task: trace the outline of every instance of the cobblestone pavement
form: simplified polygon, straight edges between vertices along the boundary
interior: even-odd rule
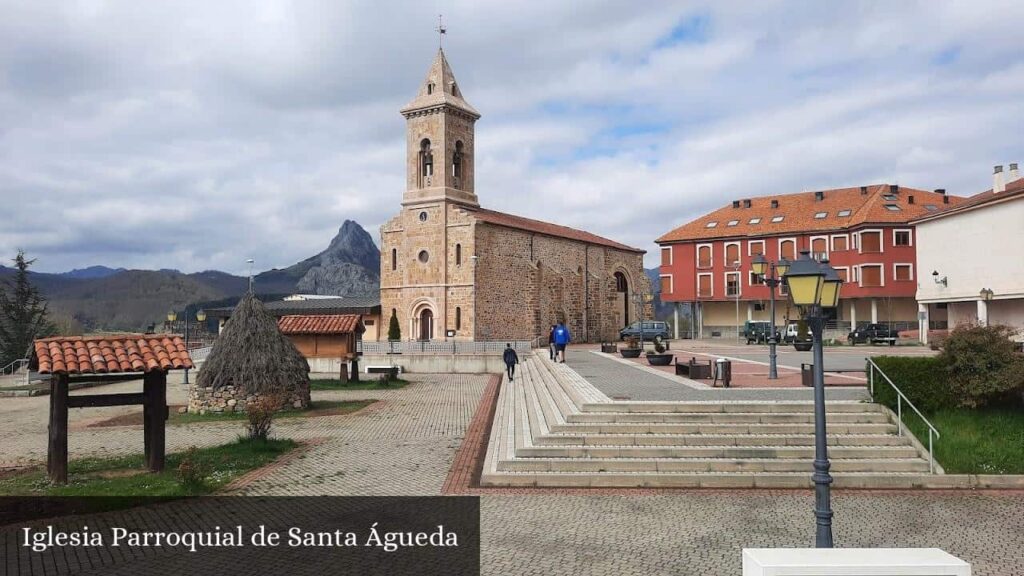
[[[813,495],[810,491],[774,492],[731,491],[719,492],[682,491],[675,494],[654,496],[582,496],[530,495],[484,496],[482,502],[483,574],[700,575],[739,575],[742,547],[812,547],[814,534]],[[838,547],[939,547],[970,562],[976,576],[1024,574],[1024,499],[1017,495],[989,495],[966,493],[904,493],[840,492],[833,495],[834,535]]]
[[[625,363],[594,353],[587,349],[577,348],[569,351],[566,358],[567,365],[612,399],[625,399],[641,401],[734,400],[813,400],[813,390],[809,388],[781,389],[750,388],[746,389],[697,389],[675,381],[673,377],[642,369],[643,367]],[[844,388],[827,388],[825,397],[830,400],[863,400],[868,398],[866,390],[859,388]]]

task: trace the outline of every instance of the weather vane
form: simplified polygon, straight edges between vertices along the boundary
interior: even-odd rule
[[[439,35],[439,49],[442,48],[442,42],[443,38],[446,33],[446,28],[443,23],[442,17],[439,13],[438,20],[438,25],[436,29]]]

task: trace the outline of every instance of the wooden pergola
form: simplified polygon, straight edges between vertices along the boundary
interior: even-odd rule
[[[68,408],[137,405],[144,406],[144,448],[147,466],[153,472],[163,471],[165,461],[165,425],[168,414],[166,398],[166,377],[169,370],[193,368],[193,364],[181,336],[165,334],[125,334],[116,336],[62,337],[39,339],[34,342],[30,368],[50,377],[50,399],[47,471],[50,482],[67,483],[68,443]],[[143,382],[142,392],[109,394],[69,395],[70,385],[75,382],[108,382],[138,379],[141,374]]]

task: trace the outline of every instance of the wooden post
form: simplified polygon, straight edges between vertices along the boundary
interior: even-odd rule
[[[48,465],[47,469],[50,482],[63,484],[67,484],[68,447],[68,374],[51,374],[50,387],[50,402],[48,450]]]
[[[351,376],[350,380],[353,382],[359,382],[359,370],[358,363],[359,358],[358,353],[353,356],[351,366]]]
[[[144,392],[146,401],[144,411],[146,444],[148,449],[146,454],[147,466],[151,472],[162,472],[165,465],[165,429],[168,412],[166,401],[166,373],[160,370],[153,370],[144,375]]]

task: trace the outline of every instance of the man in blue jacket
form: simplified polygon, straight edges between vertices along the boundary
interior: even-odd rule
[[[566,347],[571,340],[571,335],[569,329],[560,321],[556,327],[554,333],[554,337],[557,353],[556,361],[563,363],[565,362],[565,353]]]

